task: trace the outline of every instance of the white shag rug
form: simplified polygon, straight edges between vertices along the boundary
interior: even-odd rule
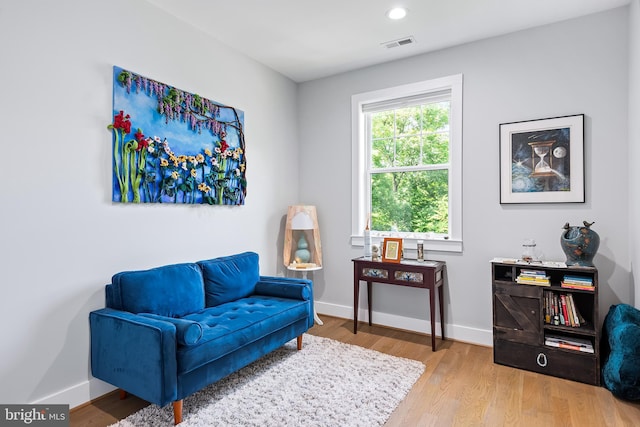
[[[303,338],[303,349],[297,352],[295,339],[239,371],[184,399],[183,422],[178,426],[189,427],[218,426],[267,426],[342,427],[357,426],[370,427],[383,425],[426,368],[421,362],[388,355],[379,352],[321,337],[305,334]],[[116,427],[160,427],[173,425],[173,408],[171,404],[161,408],[153,404],[112,425]]]

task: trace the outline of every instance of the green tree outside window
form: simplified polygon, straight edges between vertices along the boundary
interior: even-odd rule
[[[370,134],[370,158],[369,170],[371,194],[371,229],[378,231],[388,231],[448,234],[449,190],[449,127],[450,101],[437,102],[369,113]]]

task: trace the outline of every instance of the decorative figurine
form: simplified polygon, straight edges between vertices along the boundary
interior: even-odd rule
[[[372,256],[372,261],[379,261],[379,246],[377,245],[372,245],[371,249],[372,253],[371,258]]]

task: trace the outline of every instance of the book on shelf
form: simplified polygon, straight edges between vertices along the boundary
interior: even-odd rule
[[[576,307],[576,303],[573,299],[573,295],[571,294],[567,294],[567,300],[569,304],[570,309],[569,310],[569,314],[571,317],[571,326],[578,328],[580,327],[580,319],[578,319],[578,307]]]
[[[529,285],[546,286],[550,286],[550,282],[547,280],[536,279],[522,278],[518,277],[517,279],[516,277],[516,283],[521,284]]]
[[[561,287],[563,288],[570,289],[574,289],[590,291],[595,291],[595,287],[592,285],[584,285],[569,283],[562,281],[561,283]]]
[[[543,301],[544,319],[544,323],[549,324],[551,324],[553,316],[549,295],[552,292],[546,291],[544,291],[543,296]]]
[[[564,322],[562,323],[566,326],[571,326],[570,324],[566,303],[566,295],[562,294],[560,295],[559,296],[560,300],[560,304],[562,311]]]
[[[558,326],[575,327],[579,327],[584,326],[586,322],[579,310],[571,293],[558,293],[551,291],[544,291],[543,296],[544,323]]]
[[[545,318],[545,323],[560,326],[560,325],[564,326],[564,316],[562,312],[561,307],[559,303],[558,297],[556,293],[549,291],[545,291],[543,295],[545,302],[545,308],[546,310],[544,318]]]
[[[535,277],[546,277],[546,273],[545,272],[541,270],[537,270],[521,269],[520,271],[520,275]]]
[[[561,300],[565,319],[565,326],[568,326],[575,327],[571,310],[570,304],[568,300],[567,295],[561,294],[563,295],[560,295]]]
[[[532,270],[522,269],[515,281],[519,284],[535,285],[542,286],[550,286],[550,279],[544,271],[538,270]]]
[[[575,289],[588,290],[593,291],[595,290],[592,279],[587,277],[565,275],[563,281],[561,281],[561,287]]]
[[[565,275],[564,278],[565,281],[580,284],[586,284],[593,285],[593,280],[589,277],[577,276],[569,275]]]
[[[561,348],[588,353],[594,353],[594,348],[592,343],[587,339],[577,338],[573,337],[569,337],[557,335],[545,335],[545,345],[558,348]]]
[[[561,287],[567,289],[572,289],[590,291],[592,292],[596,290],[595,289],[593,286],[584,286],[568,285],[564,283],[561,283]]]

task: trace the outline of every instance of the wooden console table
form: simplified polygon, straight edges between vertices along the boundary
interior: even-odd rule
[[[441,261],[433,261],[427,260],[420,262],[413,260],[404,260],[399,263],[372,261],[370,257],[360,257],[352,260],[354,264],[354,334],[357,334],[359,294],[360,281],[365,281],[367,285],[367,296],[369,325],[372,325],[372,282],[394,285],[429,289],[431,334],[432,351],[436,350],[435,339],[435,309],[436,305],[435,296],[436,289],[438,293],[440,315],[441,337],[444,341],[443,294],[444,274],[446,270],[446,263]]]

